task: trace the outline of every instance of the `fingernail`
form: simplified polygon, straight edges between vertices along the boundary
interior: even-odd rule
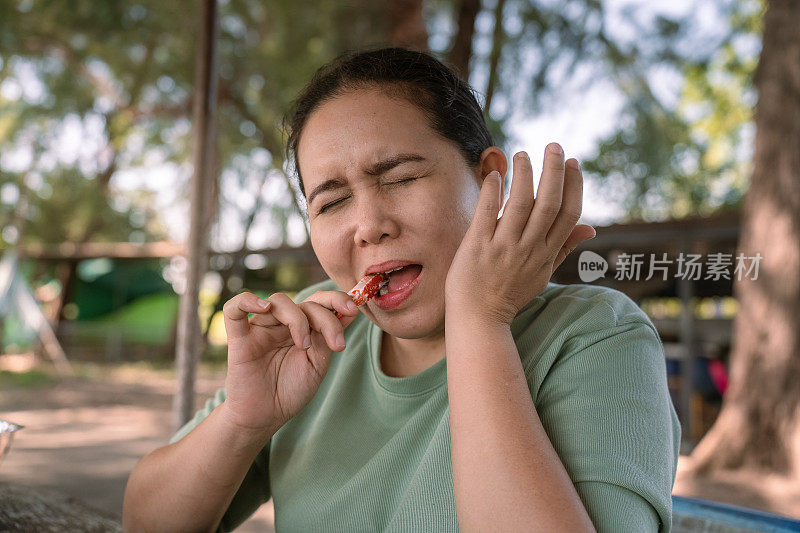
[[[349,301],[346,303],[346,307],[351,311],[356,311],[358,308],[354,302],[353,301]]]
[[[575,159],[571,159],[567,161],[567,165],[571,168],[576,169],[580,169],[580,165],[578,161]]]
[[[311,347],[312,345],[311,336],[309,335],[307,335],[304,340],[304,349],[307,349]]]
[[[342,349],[346,347],[345,339],[343,335],[344,334],[339,334],[336,339],[336,343],[338,347]]]
[[[530,161],[528,153],[524,151],[522,151],[517,154],[520,158],[522,158]]]
[[[552,153],[557,155],[561,155],[563,154],[563,150],[559,144],[557,143],[550,143],[548,146],[548,150]]]
[[[267,309],[271,304],[272,303],[268,301],[260,298],[258,299],[258,303],[262,308]]]

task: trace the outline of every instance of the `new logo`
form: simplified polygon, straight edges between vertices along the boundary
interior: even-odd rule
[[[604,276],[608,269],[608,263],[603,257],[594,252],[586,250],[580,254],[578,264],[578,271],[580,279],[585,283],[594,281]]]

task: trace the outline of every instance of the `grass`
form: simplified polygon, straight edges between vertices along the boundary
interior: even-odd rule
[[[157,294],[139,298],[119,310],[94,320],[75,322],[76,334],[81,336],[105,339],[112,332],[119,331],[123,342],[130,342],[162,345],[168,342],[172,328],[174,318],[178,307],[179,296],[170,294]]]
[[[163,345],[169,342],[174,320],[176,320],[180,296],[172,294],[156,294],[139,298],[116,311],[95,319],[75,322],[76,335],[84,338],[105,339],[114,334],[121,335],[121,342],[128,342],[146,344]],[[227,342],[222,314],[220,311],[213,318],[209,334],[209,343],[214,346],[225,346]],[[204,327],[209,311],[213,308],[214,301],[209,294],[201,294],[200,317]]]
[[[28,387],[32,388],[39,387],[43,387],[51,385],[56,380],[47,372],[40,369],[26,370],[28,371],[15,372],[4,370],[0,370],[0,388],[23,387]]]
[[[90,320],[70,322],[70,334],[77,345],[87,344],[101,346],[106,342],[111,347],[126,343],[140,345],[145,345],[144,349],[148,351],[150,346],[160,348],[169,343],[174,321],[176,320],[180,297],[176,294],[162,293],[138,298],[125,306],[109,314]],[[226,357],[227,337],[225,332],[223,316],[221,312],[213,316],[208,337],[208,348],[202,358],[212,364],[224,364]],[[31,349],[35,334],[31,333],[26,336],[19,333],[20,329],[11,316],[5,323],[5,345],[16,351]],[[201,324],[205,324],[208,314],[213,307],[216,296],[208,291],[201,292],[199,313],[201,318]],[[287,292],[290,297],[294,297],[295,293]],[[264,298],[266,294],[255,292]]]

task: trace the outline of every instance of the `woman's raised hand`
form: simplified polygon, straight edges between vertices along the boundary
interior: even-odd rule
[[[341,291],[318,291],[297,305],[284,293],[275,293],[265,301],[250,293],[241,293],[225,303],[223,313],[228,340],[228,366],[226,380],[225,412],[230,422],[243,429],[261,432],[267,430],[275,431],[302,409],[313,397],[327,372],[332,350],[340,351],[344,349],[344,329],[357,317],[358,309],[347,294]],[[334,309],[345,315],[340,319],[335,318]]]

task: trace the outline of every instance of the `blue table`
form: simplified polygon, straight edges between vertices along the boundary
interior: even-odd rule
[[[678,496],[673,495],[673,532],[677,533],[692,532],[717,533],[736,533],[769,532],[779,533],[800,532],[800,521],[782,516],[739,506],[707,500]]]

